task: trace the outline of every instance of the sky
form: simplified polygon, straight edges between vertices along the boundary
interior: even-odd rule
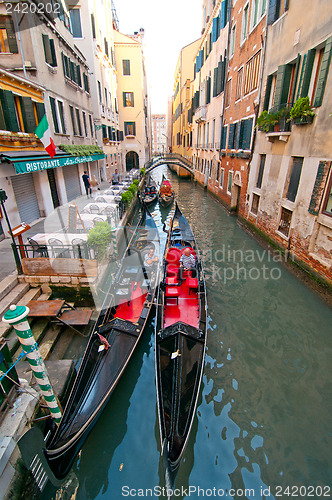
[[[151,0],[113,0],[119,21],[119,31],[125,34],[132,34],[141,28],[145,29],[144,44],[144,52],[146,61],[151,108],[151,112],[155,114],[166,114],[168,97],[173,94],[173,81],[176,65],[181,49],[185,46],[200,38],[202,26],[202,0],[169,0],[165,1]]]

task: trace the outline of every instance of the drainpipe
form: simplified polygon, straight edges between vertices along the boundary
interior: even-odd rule
[[[25,65],[25,61],[23,47],[20,31],[19,26],[17,19],[16,13],[14,10],[13,15],[15,27],[18,37],[20,48],[22,58],[23,66],[23,70],[25,78],[28,79],[27,73]]]

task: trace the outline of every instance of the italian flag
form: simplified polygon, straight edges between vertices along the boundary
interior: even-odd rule
[[[35,130],[35,133],[41,141],[42,142],[44,147],[52,159],[55,155],[56,150],[55,145],[51,136],[49,125],[45,114]]]

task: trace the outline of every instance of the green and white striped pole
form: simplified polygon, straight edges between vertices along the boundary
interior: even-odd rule
[[[46,403],[50,410],[52,416],[57,424],[60,422],[62,414],[50,383],[43,360],[39,352],[38,346],[34,338],[27,319],[29,308],[25,306],[21,306],[11,305],[10,308],[3,317],[3,321],[12,325],[15,330],[21,344],[23,351],[27,353],[27,358],[36,379],[41,390],[42,395],[46,402]]]

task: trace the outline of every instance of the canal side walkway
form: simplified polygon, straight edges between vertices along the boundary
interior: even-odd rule
[[[84,195],[81,195],[75,199],[57,208],[48,216],[40,219],[31,225],[31,229],[23,234],[23,240],[26,244],[28,236],[29,237],[33,238],[34,234],[47,232],[49,233],[59,231],[68,226],[68,209],[71,204],[75,203],[80,213],[88,202],[93,200]],[[17,274],[15,262],[11,245],[12,241],[11,238],[6,238],[0,242],[0,282],[9,275],[13,274]],[[101,191],[110,187],[109,182],[104,181],[98,186]],[[4,222],[5,234],[8,235],[8,228]]]

